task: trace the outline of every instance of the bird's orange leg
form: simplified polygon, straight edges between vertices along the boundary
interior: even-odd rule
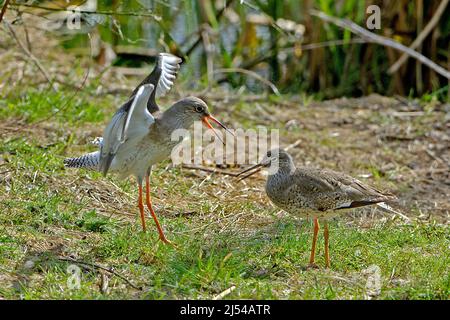
[[[325,248],[325,255],[326,267],[329,268],[330,268],[330,264],[329,247],[329,234],[327,221],[325,219],[324,224],[324,230]]]
[[[315,252],[317,239],[319,228],[318,218],[314,218],[314,231],[312,245],[310,258],[309,265],[311,267],[315,267]]]
[[[142,192],[142,186],[143,185],[139,184],[139,190],[138,205],[140,212],[141,221],[143,229],[143,232],[146,232],[146,228],[145,217],[143,201]]]
[[[146,203],[149,210],[155,222],[156,226],[158,230],[160,240],[168,244],[174,244],[166,238],[157,218],[157,217],[152,207],[152,205],[150,195],[150,190],[149,175],[147,175],[146,180]]]

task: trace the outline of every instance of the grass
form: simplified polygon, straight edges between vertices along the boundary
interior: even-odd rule
[[[135,185],[131,179],[120,181],[114,177],[103,178],[97,173],[63,169],[63,157],[88,151],[87,141],[101,133],[103,126],[122,97],[96,97],[86,90],[71,101],[66,111],[34,127],[26,126],[18,132],[10,129],[45,118],[70,94],[30,91],[22,97],[2,101],[1,118],[0,199],[0,297],[6,299],[158,299],[211,298],[232,286],[237,288],[225,298],[274,299],[364,299],[368,296],[367,285],[372,267],[379,266],[381,273],[381,291],[371,298],[384,299],[448,299],[450,295],[450,234],[446,218],[448,201],[442,192],[431,188],[419,178],[410,175],[404,155],[410,151],[406,141],[394,141],[375,149],[380,128],[361,130],[348,129],[366,122],[372,125],[382,122],[383,126],[402,123],[380,111],[369,110],[339,109],[330,120],[328,105],[312,102],[295,110],[275,108],[272,126],[281,128],[283,144],[301,138],[303,143],[294,152],[297,161],[343,170],[356,175],[360,172],[373,174],[370,183],[399,192],[408,204],[407,213],[413,220],[409,223],[368,209],[330,221],[332,266],[330,270],[305,268],[309,257],[312,227],[311,222],[289,216],[272,207],[263,193],[263,179],[257,177],[239,186],[228,176],[213,175],[161,164],[152,174],[154,203],[167,236],[179,246],[175,249],[160,242],[150,218],[148,234],[142,234],[137,214]],[[215,110],[218,118],[250,128],[261,123],[253,105],[243,102],[229,113],[217,104]],[[133,284],[96,267],[79,265],[81,272],[80,288],[69,289],[74,277],[67,269],[71,264],[63,258],[109,267]],[[433,125],[442,115],[429,113],[404,124],[412,135]],[[432,203],[417,203],[416,192],[434,195]],[[300,121],[300,128],[289,130],[283,126],[293,116]],[[323,240],[319,237],[318,265],[323,265]],[[332,124],[343,119],[352,120],[351,126]],[[427,165],[414,153],[406,158]],[[427,219],[420,219],[417,212],[429,214]],[[425,191],[413,189],[412,184],[423,186]],[[441,209],[433,210],[433,200]],[[108,281],[107,289],[100,288]]]

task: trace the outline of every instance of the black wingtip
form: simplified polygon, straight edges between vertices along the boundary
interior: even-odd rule
[[[338,208],[337,210],[348,209],[358,208],[360,207],[372,205],[391,200],[388,198],[380,198],[378,199],[368,200],[354,201],[350,203],[350,205],[343,207]]]
[[[109,153],[105,158],[103,163],[100,169],[100,172],[101,170],[103,176],[106,177],[107,174],[111,165],[113,159],[115,155],[116,154]]]

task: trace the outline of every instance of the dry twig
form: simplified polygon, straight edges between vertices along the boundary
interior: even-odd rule
[[[4,23],[16,42],[25,54],[31,59],[41,72],[47,80],[52,87],[54,91],[57,91],[56,87],[53,82],[46,70],[37,58],[29,51],[27,47],[24,46],[18,37],[14,30],[9,23],[5,20]]]
[[[442,0],[440,4],[432,18],[426,26],[414,41],[409,47],[412,50],[418,48],[429,34],[436,26],[445,10],[448,4],[449,0]],[[388,70],[388,73],[393,74],[407,61],[409,54],[405,52]]]
[[[59,257],[58,256],[58,260],[86,266],[103,270],[112,274],[116,276],[126,282],[128,285],[137,290],[142,290],[142,288],[135,285],[132,282],[122,275],[118,273],[111,268],[105,267],[104,266],[93,263],[76,260],[71,258]]]
[[[229,288],[225,290],[219,294],[213,297],[212,300],[220,300],[231,293],[232,292],[236,289],[236,285],[235,287],[234,285]]]
[[[216,73],[242,73],[250,76],[270,87],[273,92],[278,96],[280,96],[281,95],[279,91],[275,85],[273,83],[262,77],[258,74],[252,71],[246,69],[238,68],[221,68],[223,69],[218,69],[213,72]]]
[[[4,3],[2,8],[0,12],[0,24],[2,20],[5,13],[10,0],[6,0]]]
[[[56,8],[42,6],[29,4],[25,3],[11,3],[10,6],[19,7],[25,7],[44,10],[61,12],[64,11],[71,12],[75,12],[79,14],[95,14],[111,16],[127,16],[146,17],[150,17],[159,22],[163,18],[150,12],[145,13],[141,12],[131,12],[109,11],[89,11],[76,9]]]
[[[418,60],[422,63],[441,75],[450,80],[450,72],[445,69],[423,55],[389,38],[382,36],[376,34],[368,31],[355,23],[347,19],[342,19],[331,16],[319,11],[314,10],[310,10],[311,14],[323,20],[334,24],[340,27],[348,30],[371,42],[380,44],[384,46],[389,47],[401,51],[410,56]]]
[[[181,167],[188,169],[195,170],[199,170],[203,171],[208,172],[225,175],[232,176],[234,177],[238,175],[238,173],[231,172],[217,169],[213,168],[204,167],[200,166],[190,165],[184,165]]]
[[[86,83],[89,75],[90,73],[90,65],[88,65],[88,69],[87,70],[84,78],[80,86],[76,87],[74,92],[70,98],[66,99],[65,98],[65,102],[62,107],[59,108],[50,115],[49,116],[38,121],[33,123],[32,126],[42,123],[47,121],[62,111],[64,111],[69,107],[70,103],[75,96],[77,96]],[[90,41],[90,55],[92,61],[92,40],[90,35],[88,32],[88,36]]]

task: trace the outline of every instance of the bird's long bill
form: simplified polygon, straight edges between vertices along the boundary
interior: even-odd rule
[[[212,116],[210,115],[203,117],[202,121],[208,128],[212,130],[219,140],[224,144],[225,144],[221,137],[220,136],[217,132],[212,126],[208,120],[210,120],[214,122],[230,133],[234,136],[234,134],[223,124],[218,120]]]
[[[237,174],[237,178],[238,177],[241,176],[239,179],[237,180],[239,181],[243,180],[258,172],[262,169],[262,164],[260,163],[244,170]],[[243,175],[244,173],[245,175]],[[253,170],[255,171],[252,171]],[[250,173],[247,173],[248,172]],[[246,173],[248,174],[245,174]]]

